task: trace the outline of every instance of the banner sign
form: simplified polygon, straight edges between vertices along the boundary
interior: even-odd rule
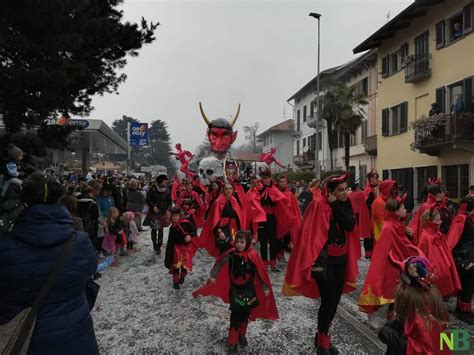
[[[146,123],[132,122],[130,124],[130,145],[135,146],[144,146],[148,145],[148,124]]]
[[[89,125],[89,121],[85,119],[71,119],[67,117],[63,116],[62,116],[58,118],[49,118],[45,120],[46,125],[69,126],[75,126],[81,129],[87,128]]]

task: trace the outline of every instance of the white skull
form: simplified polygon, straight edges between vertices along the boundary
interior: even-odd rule
[[[202,183],[208,184],[212,181],[214,181],[218,178],[223,176],[223,167],[221,161],[214,157],[206,157],[201,160],[199,164],[198,173]]]

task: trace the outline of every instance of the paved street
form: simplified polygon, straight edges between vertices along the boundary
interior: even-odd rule
[[[163,256],[154,256],[148,232],[142,232],[140,246],[141,251],[129,257],[121,258],[122,265],[118,268],[107,268],[99,281],[101,288],[96,307],[93,313],[96,331],[101,353],[161,353],[165,352],[180,353],[224,353],[226,349],[225,342],[230,313],[227,308],[220,300],[212,298],[193,299],[190,292],[205,283],[213,261],[205,252],[196,254],[193,272],[187,278],[181,290],[177,291],[172,288],[171,278],[163,264]],[[316,323],[316,314],[319,303],[302,297],[294,298],[282,297],[280,293],[284,272],[271,275],[280,317],[280,321],[259,321],[250,323],[248,336],[249,342],[248,351],[262,353],[314,353],[313,339]],[[357,311],[356,301],[359,292],[354,292],[341,302],[334,324],[334,342],[343,354],[382,354],[384,348],[377,338],[375,329],[370,328],[365,315]],[[368,265],[367,261],[360,261],[361,274],[358,285],[359,290]],[[375,318],[374,322],[380,324],[384,322],[382,316]],[[454,328],[465,327],[455,320]]]

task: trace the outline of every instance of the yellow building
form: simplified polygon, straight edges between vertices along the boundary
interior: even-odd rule
[[[377,150],[377,168],[385,178],[391,177],[399,181],[408,191],[411,196],[417,196],[427,177],[440,176],[453,199],[458,199],[467,194],[469,185],[474,184],[474,122],[467,113],[474,113],[474,4],[473,0],[425,1],[417,0],[354,49],[354,54],[378,47],[379,78],[376,129],[378,137]],[[429,116],[431,121],[419,120]],[[415,132],[418,138],[415,143]],[[434,114],[438,112],[448,115]]]

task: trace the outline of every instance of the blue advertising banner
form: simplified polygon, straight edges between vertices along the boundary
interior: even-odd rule
[[[148,143],[148,124],[146,123],[145,123],[134,122],[130,123],[130,145],[135,146],[146,146]]]

